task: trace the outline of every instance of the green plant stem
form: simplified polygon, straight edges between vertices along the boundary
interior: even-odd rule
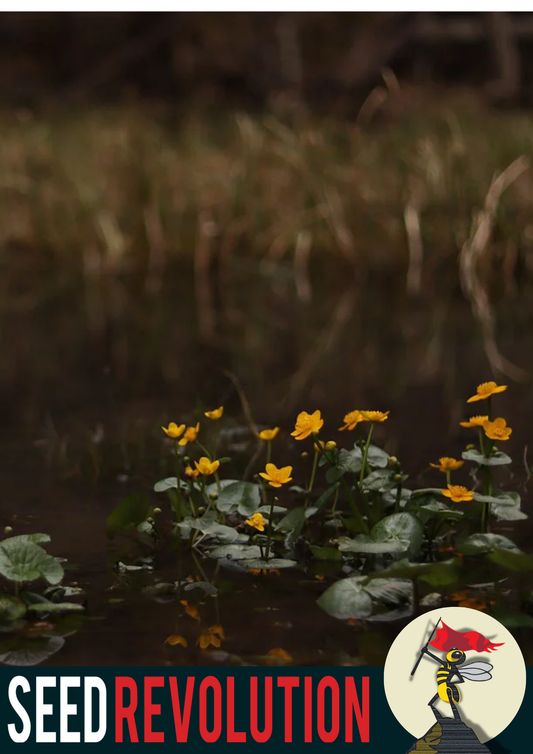
[[[208,450],[197,440],[196,439],[196,443],[205,454],[205,456],[209,459],[210,463],[212,461],[212,457]]]
[[[399,481],[397,488],[396,498],[395,505],[395,513],[396,513],[400,512],[401,508],[401,503],[402,485],[402,481]]]
[[[446,472],[446,482],[447,486],[451,484],[451,472],[452,471],[448,470]]]
[[[315,446],[315,452],[312,470],[306,496],[306,510],[309,506],[312,492],[314,485],[320,450],[318,446]]]
[[[360,487],[362,487],[362,483],[364,479],[366,466],[368,455],[369,448],[373,431],[374,424],[372,421],[371,423],[367,438],[364,448],[361,471],[360,475],[359,482]]]
[[[181,495],[180,480],[181,454],[180,456],[178,442],[176,439],[174,442],[175,456],[176,482],[176,488],[177,504],[176,509],[177,523],[181,523],[182,519],[181,503],[182,499]]]
[[[270,552],[270,548],[273,526],[274,504],[274,496],[272,499],[269,516],[269,523],[268,528],[266,548],[265,555],[265,560],[268,560]]]
[[[217,489],[219,496],[222,491],[219,475],[217,470],[214,474],[215,481],[217,486]]]
[[[483,433],[484,431],[482,427],[479,427],[479,445],[481,454],[485,455],[485,449],[484,444]]]
[[[355,519],[360,527],[362,532],[368,533],[369,529],[367,524],[360,512],[352,492],[343,475],[342,474],[340,481],[347,495],[349,503]],[[327,451],[324,448],[323,454],[332,468],[335,465]],[[337,493],[335,503],[336,504],[338,497],[338,490]]]
[[[272,445],[272,441],[268,440],[270,441],[267,441],[267,451],[266,464],[269,464],[271,461]]]

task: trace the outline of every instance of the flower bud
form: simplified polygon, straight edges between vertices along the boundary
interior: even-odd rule
[[[209,498],[214,501],[215,500],[218,498],[218,492],[214,491],[209,494]]]
[[[466,446],[466,450],[475,450],[476,448],[477,447],[473,444],[469,444]]]
[[[403,481],[402,480],[402,475],[400,474],[396,474],[393,476],[393,480],[397,482]]]
[[[204,506],[200,506],[198,509],[198,513],[199,515],[203,515],[206,511],[206,508]]]
[[[309,455],[310,454],[306,451],[303,451],[301,454],[301,458],[305,458],[304,459],[308,457]]]
[[[331,440],[329,441],[327,441],[325,445],[325,449],[328,451],[330,451],[336,448],[337,447],[337,443],[335,441]]]
[[[12,527],[8,525],[4,527],[4,533],[6,536],[10,536],[13,532],[13,527]]]
[[[162,511],[163,510],[159,507],[155,507],[153,513],[154,511],[154,515],[157,515],[161,513]]]
[[[388,461],[389,465],[393,466],[397,464],[398,462],[398,460],[396,456],[390,456]]]

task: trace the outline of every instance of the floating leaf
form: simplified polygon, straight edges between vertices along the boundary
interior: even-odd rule
[[[31,534],[22,534],[17,536],[18,541],[29,541],[38,544],[46,543],[51,541],[50,535],[43,533],[33,533]]]
[[[474,555],[487,553],[497,549],[506,550],[510,550],[516,552],[520,552],[519,548],[509,539],[502,535],[490,533],[476,533],[463,540],[458,546],[458,550],[467,555]]]
[[[249,482],[233,482],[225,487],[219,495],[216,501],[216,508],[222,512],[232,512],[236,511],[242,515],[248,517],[254,514],[258,509],[261,503],[260,490],[259,485]]]
[[[411,600],[413,593],[413,586],[412,581],[405,579],[385,579],[375,578],[364,585],[364,589],[373,597],[380,600],[397,604],[402,602]]]
[[[217,587],[209,582],[203,581],[195,581],[184,585],[184,591],[186,592],[191,591],[196,589],[200,589],[206,594],[214,596],[218,593]]]
[[[495,466],[508,464],[512,462],[512,459],[506,454],[502,452],[497,452],[488,457],[482,454],[478,450],[473,449],[462,452],[462,458],[465,460],[471,461],[483,466]]]
[[[216,559],[229,559],[233,561],[251,559],[261,557],[261,551],[259,547],[255,545],[239,544],[230,544],[217,547],[209,551],[209,556]]]
[[[46,660],[61,649],[65,645],[65,640],[61,637],[55,636],[33,639],[19,639],[14,647],[8,649],[0,655],[0,661],[6,665],[19,666],[34,666]]]
[[[267,560],[260,558],[242,561],[239,564],[248,569],[265,569],[269,570],[276,569],[283,569],[292,567],[298,564],[294,560],[275,558],[270,558]]]
[[[78,603],[68,602],[59,602],[59,603],[43,600],[43,601],[34,603],[28,606],[28,610],[41,614],[51,613],[84,612],[84,607]]]
[[[436,587],[456,583],[459,577],[459,562],[455,559],[438,563],[410,563],[407,559],[403,559],[384,570],[370,575],[369,578],[400,578],[413,580],[418,578]]]
[[[533,570],[533,555],[529,555],[524,552],[498,548],[489,552],[486,556],[488,560],[511,570],[515,571],[524,572]]]
[[[350,577],[336,582],[325,591],[317,601],[317,604],[330,615],[341,620],[366,618],[372,614],[373,607],[371,597],[363,587],[362,582],[366,579],[363,577]]]
[[[57,558],[50,555],[40,546],[25,538],[16,536],[0,542],[0,573],[7,579],[18,582],[31,581],[40,578],[44,578],[51,584],[59,583],[62,579],[64,574],[63,569]]]
[[[343,537],[339,539],[339,550],[342,552],[350,552],[372,554],[376,554],[397,553],[404,552],[409,549],[410,544],[408,540],[401,540],[393,539],[381,542],[377,542],[369,535],[360,534],[351,539]]]

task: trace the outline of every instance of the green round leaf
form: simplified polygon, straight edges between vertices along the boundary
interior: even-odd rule
[[[269,570],[274,569],[280,569],[289,568],[297,565],[296,561],[287,559],[271,558],[267,560],[259,558],[250,560],[240,561],[240,564],[247,569],[265,569]]]
[[[381,542],[374,541],[371,536],[361,534],[352,539],[346,538],[340,538],[338,547],[341,552],[348,552],[374,554],[396,553],[403,552],[409,549],[410,545],[409,540],[392,539]]]
[[[261,504],[260,489],[258,485],[250,482],[233,482],[225,487],[219,495],[216,502],[216,508],[222,512],[231,512],[236,511],[242,515],[247,517],[252,515],[257,511]]]
[[[41,547],[28,540],[20,540],[17,536],[0,543],[0,573],[7,579],[18,582],[27,581],[32,581],[39,578],[44,578],[51,584],[59,583],[62,579],[64,574],[62,566],[56,558],[50,555]]]
[[[408,549],[413,552],[419,549],[422,543],[423,537],[423,528],[421,523],[416,516],[411,513],[405,512],[399,512],[386,517],[376,524],[371,531],[371,536],[374,541],[383,542],[394,540],[404,542],[408,542]]]
[[[237,544],[230,544],[217,547],[209,551],[209,556],[216,559],[219,559],[223,558],[233,560],[242,560],[260,558],[261,556],[261,551],[259,547],[255,545]]]
[[[413,586],[412,581],[405,579],[383,579],[377,578],[364,585],[364,589],[373,597],[382,601],[398,604],[405,601],[411,601],[413,594]]]
[[[502,535],[490,533],[476,533],[463,540],[458,547],[459,551],[467,555],[485,554],[497,549],[514,551],[515,552],[520,552],[519,548],[509,539]]]
[[[368,450],[367,461],[368,465],[374,468],[386,468],[389,463],[389,455],[384,451],[378,447],[371,444]]]
[[[330,615],[341,620],[365,618],[371,615],[373,607],[371,597],[362,586],[363,577],[352,577],[337,581],[325,591],[317,601],[317,604]]]
[[[482,454],[477,450],[472,449],[463,452],[461,457],[465,460],[471,461],[483,466],[493,466],[509,464],[513,461],[508,455],[502,452],[497,452],[488,457]]]

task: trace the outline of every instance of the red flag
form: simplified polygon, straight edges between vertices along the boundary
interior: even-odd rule
[[[441,620],[443,628],[437,628],[436,637],[430,644],[433,647],[442,651],[446,652],[455,647],[464,652],[473,650],[479,652],[492,652],[504,643],[494,643],[485,637],[480,633],[475,631],[459,632],[452,629]]]

